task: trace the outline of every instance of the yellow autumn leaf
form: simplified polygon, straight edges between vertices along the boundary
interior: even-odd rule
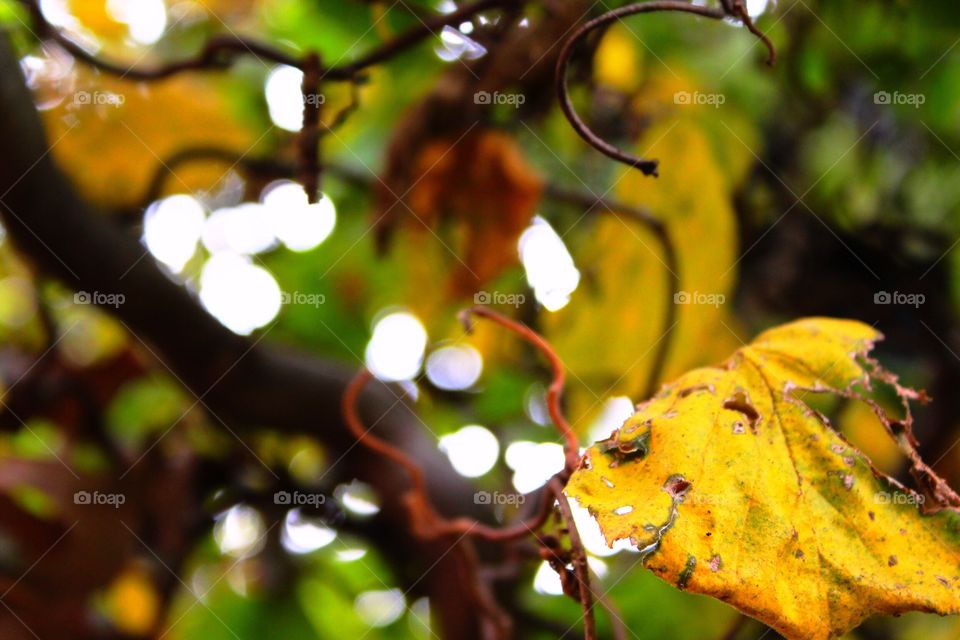
[[[642,81],[640,66],[638,62],[638,38],[625,26],[621,24],[612,26],[604,36],[597,49],[594,59],[594,78],[597,83],[626,93],[630,93],[636,90]]]
[[[790,639],[821,640],[841,635],[871,614],[896,614],[916,610],[945,614],[960,612],[960,515],[950,508],[919,510],[925,498],[874,470],[870,462],[803,401],[804,394],[816,392],[860,397],[878,376],[891,380],[866,354],[881,336],[868,326],[851,320],[806,319],[767,331],[719,367],[694,369],[642,405],[610,438],[590,447],[566,491],[595,516],[609,544],[627,538],[638,546],[650,571],[681,588],[719,598],[769,625]]]
[[[144,571],[137,568],[127,568],[116,578],[107,591],[105,601],[105,606],[114,626],[119,630],[132,635],[143,635],[148,633],[155,623],[160,607],[159,597],[149,577]]]
[[[67,8],[78,24],[100,39],[119,41],[128,35],[129,31],[128,26],[118,20],[109,10],[105,0],[69,0]]]
[[[724,356],[739,345],[726,304],[732,297],[738,251],[736,220],[732,204],[733,186],[722,170],[705,131],[683,111],[653,126],[638,148],[645,156],[661,159],[661,176],[654,180],[631,170],[617,186],[618,194],[628,204],[643,207],[665,222],[677,256],[677,264],[673,267],[680,280],[679,297],[674,301],[669,290],[668,262],[659,240],[647,227],[621,214],[601,214],[584,243],[571,249],[576,263],[583,271],[584,278],[565,309],[543,317],[544,332],[572,373],[570,416],[574,424],[585,425],[600,405],[596,398],[612,394],[639,398],[648,386],[657,349],[664,338],[669,340],[666,368],[660,374],[662,380]],[[596,340],[596,318],[603,318],[606,329],[617,336],[616,340]],[[669,338],[663,337],[668,326],[673,326]]]
[[[54,156],[87,199],[110,210],[140,205],[151,180],[173,154],[191,147],[215,146],[236,149],[238,153],[256,154],[253,144],[268,136],[244,125],[233,112],[226,91],[227,79],[210,74],[183,75],[147,84],[97,74],[81,67],[77,70],[76,90],[57,107],[43,112]],[[166,182],[167,192],[187,192],[215,188],[230,171],[230,165],[205,162],[179,166]]]

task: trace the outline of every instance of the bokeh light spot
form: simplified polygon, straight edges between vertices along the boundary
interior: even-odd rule
[[[393,381],[408,380],[416,376],[420,369],[427,340],[426,331],[416,317],[406,312],[394,312],[383,317],[376,323],[365,353],[366,365],[374,375],[383,380]]]
[[[439,447],[448,456],[454,469],[460,474],[467,477],[478,477],[488,472],[496,463],[499,453],[499,443],[495,435],[487,429],[478,425],[468,425],[453,433],[442,436],[439,441]]]

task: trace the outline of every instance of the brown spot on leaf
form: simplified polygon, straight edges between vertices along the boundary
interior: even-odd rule
[[[681,500],[689,491],[693,484],[684,479],[683,475],[673,475],[668,478],[663,487],[664,490],[675,500]]]
[[[710,559],[709,564],[709,568],[715,573],[719,571],[722,567],[722,560],[720,555],[716,554]]]
[[[687,586],[696,566],[696,558],[692,555],[688,555],[685,566],[678,578],[677,587],[684,590]]]
[[[761,416],[751,403],[749,396],[745,390],[738,388],[733,394],[723,402],[723,408],[730,410],[736,411],[744,415],[753,433],[757,434],[757,427],[761,421]]]
[[[715,389],[714,385],[701,384],[685,388],[678,392],[678,398],[684,398],[698,391],[708,391],[715,396]]]
[[[888,566],[892,567],[897,565],[898,563],[896,556],[892,555],[888,557]]]

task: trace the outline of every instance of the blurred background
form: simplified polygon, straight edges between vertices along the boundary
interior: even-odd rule
[[[481,12],[366,70],[362,82],[323,82],[322,199],[310,205],[294,171],[303,106],[300,70],[246,54],[227,69],[199,70],[148,83],[97,71],[44,36],[25,3],[1,0],[0,22],[12,42],[51,146],[50,156],[86,201],[143,250],[135,259],[155,264],[228,331],[258,344],[299,350],[351,371],[366,366],[420,416],[412,424],[457,482],[470,483],[475,500],[506,521],[564,462],[543,401],[550,373],[529,346],[489,324],[467,336],[455,313],[472,304],[491,305],[541,331],[568,367],[566,413],[585,443],[607,437],[656,386],[695,366],[719,362],[765,327],[809,315],[856,318],[884,332],[879,359],[935,401],[917,412],[915,428],[924,458],[955,487],[960,483],[960,339],[955,322],[960,303],[960,11],[949,3],[749,0],[747,9],[779,49],[777,65],[766,67],[764,47],[738,25],[672,14],[626,18],[579,46],[569,73],[575,106],[599,136],[661,163],[657,179],[618,165],[581,142],[557,106],[552,73],[560,42],[578,20],[618,6],[616,2],[531,3]],[[2,637],[335,638],[430,638],[438,635],[436,603],[407,562],[372,532],[386,504],[368,482],[336,469],[342,450],[308,433],[341,418],[322,414],[295,436],[263,423],[238,435],[232,418],[221,419],[122,315],[128,295],[51,278],[0,229],[0,457],[0,548]],[[193,55],[215,34],[238,34],[298,55],[315,49],[328,64],[345,63],[458,6],[455,2],[330,0],[42,0],[42,18],[98,58],[143,68]],[[592,569],[636,638],[776,638],[777,634],[715,600],[680,592],[636,566],[634,550],[607,548],[589,515],[576,511]],[[558,577],[539,557],[522,554],[499,565],[519,637],[578,637],[580,606],[562,594]],[[905,459],[868,409],[856,402],[824,406],[840,429],[887,473],[905,479]],[[960,638],[957,619],[913,614],[869,620],[850,639]],[[676,258],[673,264],[659,236],[637,212],[663,221]],[[451,91],[467,108],[451,110]]]

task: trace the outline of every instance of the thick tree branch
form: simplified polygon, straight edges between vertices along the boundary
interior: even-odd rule
[[[80,197],[55,164],[16,57],[5,36],[0,36],[0,103],[5,108],[0,130],[8,151],[0,165],[0,214],[16,247],[46,273],[77,290],[124,294],[125,302],[112,312],[155,351],[169,367],[211,410],[243,432],[262,427],[315,434],[330,451],[332,461],[343,455],[335,470],[342,478],[356,477],[374,486],[383,501],[378,530],[383,533],[375,543],[393,560],[401,583],[417,583],[430,597],[447,637],[478,638],[481,632],[481,612],[469,605],[471,596],[458,586],[481,583],[460,547],[448,553],[448,545],[420,542],[407,533],[404,513],[394,493],[403,483],[397,470],[352,448],[354,442],[340,416],[339,401],[352,373],[346,368],[305,354],[276,349],[233,335],[202,309],[185,289],[170,280],[137,242],[122,233]],[[404,449],[424,469],[433,502],[441,512],[490,520],[490,514],[474,503],[472,486],[455,473],[405,403],[397,399],[392,390],[378,384],[362,396],[362,413],[381,437]]]

